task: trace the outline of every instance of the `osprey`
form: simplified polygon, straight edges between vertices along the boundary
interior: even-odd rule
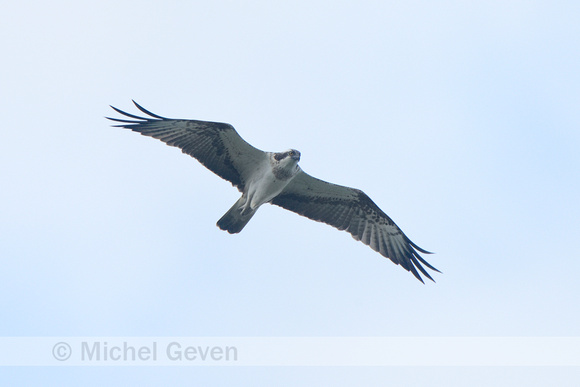
[[[123,115],[124,119],[105,117],[121,124],[114,127],[122,127],[160,140],[171,146],[178,147],[185,153],[195,158],[215,174],[232,183],[242,194],[240,198],[216,224],[219,228],[230,233],[240,233],[262,204],[271,203],[309,218],[349,232],[354,239],[362,242],[412,273],[419,281],[424,282],[418,271],[433,281],[421,263],[430,269],[439,272],[419,255],[418,251],[427,254],[431,253],[418,247],[402,231],[363,191],[322,181],[307,174],[298,165],[301,155],[299,151],[292,149],[282,152],[264,152],[245,142],[231,125],[224,123],[166,118],[152,113],[133,101],[136,107],[148,117],[133,115],[111,106],[117,112]]]

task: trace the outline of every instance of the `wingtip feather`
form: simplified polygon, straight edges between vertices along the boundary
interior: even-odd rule
[[[109,106],[118,113],[127,117],[129,117],[137,120],[144,121],[149,120],[146,118],[142,117],[128,113],[122,110],[111,105]],[[108,119],[116,120],[118,119],[115,119],[110,118]]]
[[[144,108],[134,100],[132,100],[132,101],[137,108],[142,112],[152,117],[160,119],[168,119],[165,117],[163,117],[153,113],[148,110]]]

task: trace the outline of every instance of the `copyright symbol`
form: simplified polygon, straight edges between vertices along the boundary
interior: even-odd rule
[[[69,359],[72,354],[72,350],[70,346],[70,345],[65,342],[59,342],[53,346],[52,353],[54,358],[59,361],[65,361]]]

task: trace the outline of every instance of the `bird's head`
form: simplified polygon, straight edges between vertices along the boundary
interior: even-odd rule
[[[290,149],[284,152],[274,153],[271,154],[273,171],[276,177],[283,180],[291,177],[295,175],[300,169],[298,165],[298,161],[300,160],[300,152],[294,149]]]
[[[301,155],[299,151],[294,149],[290,149],[284,152],[275,153],[274,156],[275,160],[281,163],[296,163],[300,161],[300,157]]]
[[[301,154],[298,150],[292,149],[291,149],[286,152],[289,157],[297,162],[300,161]]]

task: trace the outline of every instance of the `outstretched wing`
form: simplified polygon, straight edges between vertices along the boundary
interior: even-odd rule
[[[359,240],[381,254],[412,273],[418,279],[423,282],[419,271],[428,278],[434,281],[421,264],[435,271],[440,272],[423,259],[418,252],[430,254],[413,243],[402,231],[365,193],[360,190],[329,183],[315,178],[301,170],[279,195],[273,199],[272,203],[316,221],[323,222],[341,230],[347,230],[355,240]]]
[[[224,179],[229,181],[242,192],[253,170],[253,166],[268,158],[266,153],[254,147],[242,139],[231,125],[224,123],[166,118],[152,113],[133,101],[136,107],[149,117],[142,117],[127,113],[117,108],[111,106],[115,111],[131,119],[106,118],[123,124],[113,126],[126,128],[144,135],[158,139],[164,142],[168,145],[178,147],[185,153],[195,158],[213,172]]]

